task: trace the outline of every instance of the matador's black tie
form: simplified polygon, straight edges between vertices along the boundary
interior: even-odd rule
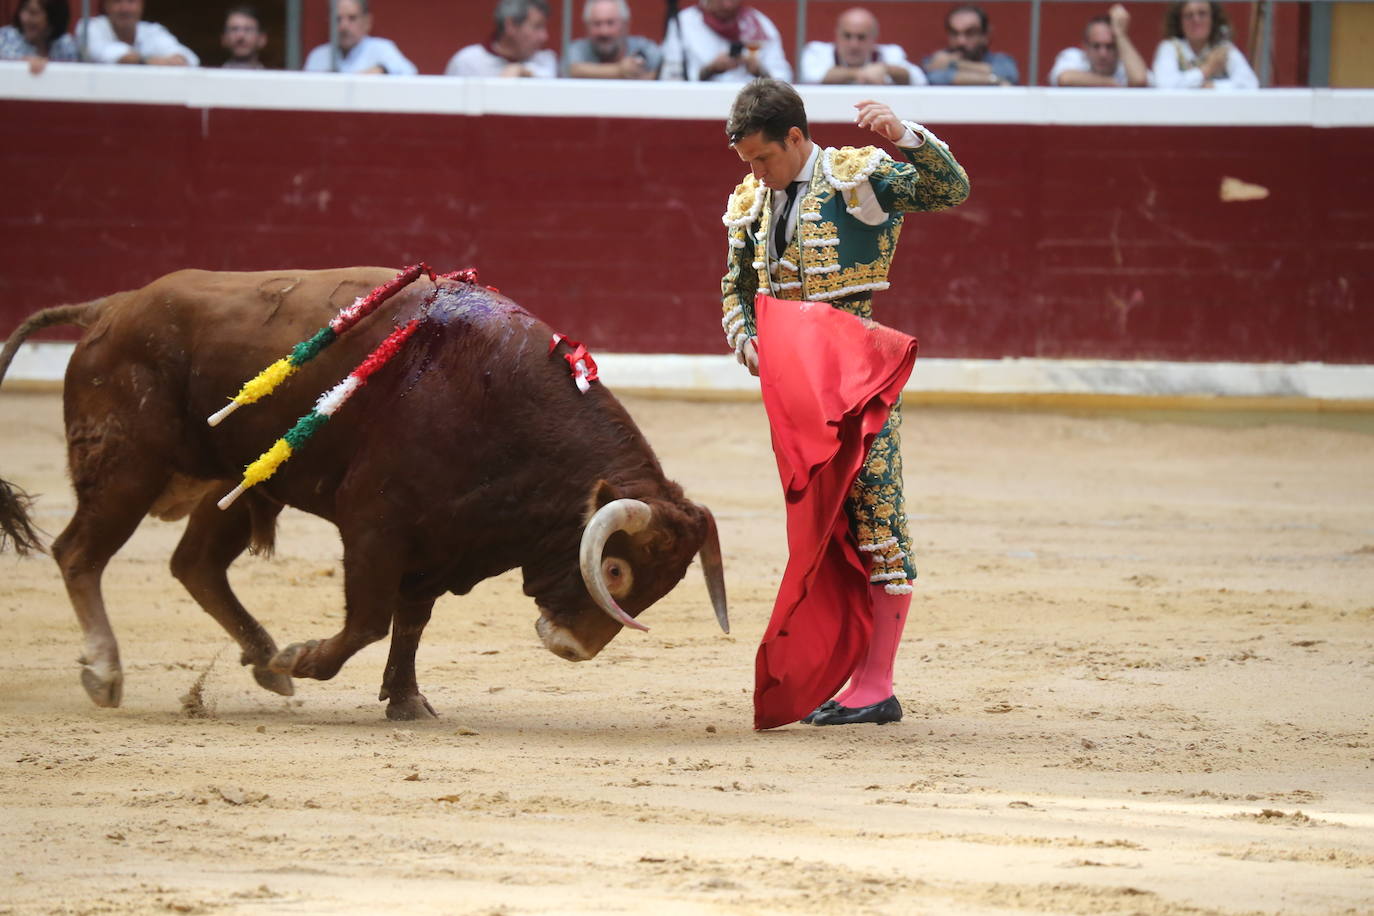
[[[777,256],[781,257],[786,245],[786,230],[792,209],[797,199],[801,195],[803,186],[808,183],[804,181],[797,181],[788,185],[784,190],[785,200],[776,220],[774,230],[775,249]]]

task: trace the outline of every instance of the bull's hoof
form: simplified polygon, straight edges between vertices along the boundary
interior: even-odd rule
[[[439,716],[424,696],[419,694],[415,694],[409,697],[394,699],[387,706],[386,715],[389,720],[402,721],[409,721],[428,718],[435,718]]]
[[[294,686],[290,676],[273,670],[268,665],[253,665],[253,677],[258,684],[267,690],[283,696],[289,697],[294,695]]]
[[[109,709],[121,706],[123,678],[122,671],[117,669],[104,675],[99,673],[90,665],[83,665],[80,676],[82,685],[95,705]]]
[[[267,668],[274,672],[289,676],[296,673],[295,668],[303,653],[314,648],[319,645],[319,640],[311,640],[303,643],[293,643],[277,653],[268,663]]]

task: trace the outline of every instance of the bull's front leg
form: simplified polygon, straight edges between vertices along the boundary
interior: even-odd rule
[[[325,680],[332,678],[349,658],[363,647],[386,637],[390,627],[393,611],[401,600],[399,592],[401,565],[399,559],[379,549],[382,545],[372,538],[368,544],[353,547],[345,537],[344,563],[345,573],[345,621],[342,631],[325,639],[291,644],[276,654],[268,665],[272,670],[295,677]]]
[[[390,650],[378,699],[389,701],[386,712],[387,718],[394,720],[411,720],[437,716],[436,712],[418,688],[415,666],[415,657],[423,631],[430,618],[435,598],[402,601],[396,605]]]

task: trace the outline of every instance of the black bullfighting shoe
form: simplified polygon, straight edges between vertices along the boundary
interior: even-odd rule
[[[800,720],[800,724],[813,724],[816,717],[822,713],[841,708],[837,700],[832,699],[826,701]]]
[[[867,723],[886,724],[900,721],[903,715],[902,708],[894,695],[880,702],[868,706],[851,708],[839,705],[830,710],[817,710],[811,723],[819,726]]]

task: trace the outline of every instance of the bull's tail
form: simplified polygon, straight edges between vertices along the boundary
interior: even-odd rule
[[[79,304],[56,306],[44,309],[30,316],[15,329],[0,352],[0,383],[4,378],[10,365],[20,346],[31,334],[49,327],[63,325],[77,325],[84,328],[89,327],[98,315],[105,298]]]
[[[38,533],[29,519],[28,511],[31,499],[24,491],[0,479],[0,550],[4,549],[7,542],[12,542],[17,552],[22,555],[34,551],[43,551],[43,546]]]
[[[81,304],[58,306],[45,309],[30,316],[13,332],[0,352],[0,381],[1,383],[20,345],[34,332],[57,325],[78,325],[86,328],[96,319],[104,298]],[[30,496],[19,488],[0,478],[0,551],[11,541],[19,554],[42,550],[43,546],[38,532],[29,518]]]

